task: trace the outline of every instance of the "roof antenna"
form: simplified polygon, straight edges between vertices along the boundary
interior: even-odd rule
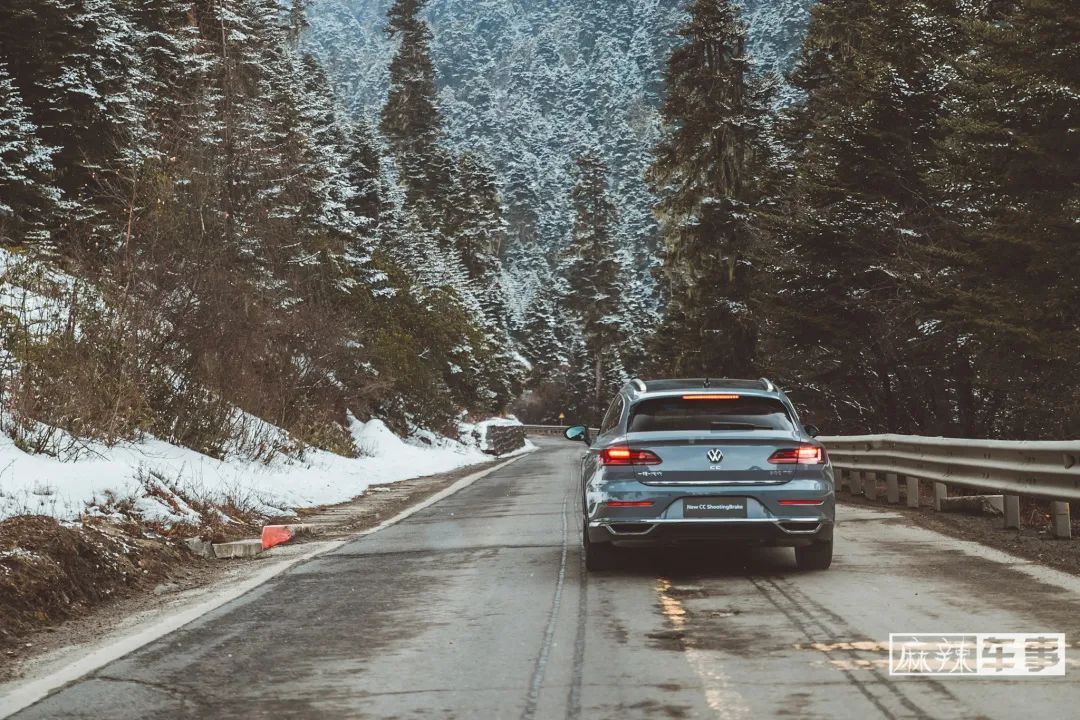
[[[703,387],[706,388],[710,388],[711,386],[710,380],[707,376],[704,381],[704,383]]]

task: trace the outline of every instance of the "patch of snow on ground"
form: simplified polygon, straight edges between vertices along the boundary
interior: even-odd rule
[[[196,514],[182,499],[166,492],[171,502],[146,492],[145,478],[155,478],[155,485],[181,489],[187,496],[205,499],[239,498],[270,513],[343,502],[360,495],[371,486],[440,473],[492,460],[477,444],[419,432],[404,440],[397,436],[378,419],[362,422],[351,418],[350,430],[362,457],[350,458],[319,450],[309,450],[302,461],[280,457],[267,464],[236,457],[222,461],[152,438],[111,448],[90,444],[75,462],[63,462],[48,456],[26,454],[6,436],[0,436],[0,519],[21,514],[44,514],[64,520],[76,519],[91,507],[111,499],[130,499],[137,511],[148,520],[171,523],[193,520]],[[491,423],[517,423],[513,420],[498,419],[461,427],[464,439]]]

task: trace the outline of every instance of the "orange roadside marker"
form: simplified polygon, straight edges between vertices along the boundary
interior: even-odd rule
[[[261,538],[263,551],[292,540],[295,535],[294,529],[286,525],[271,525],[263,527]]]

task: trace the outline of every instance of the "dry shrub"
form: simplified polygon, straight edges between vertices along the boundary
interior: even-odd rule
[[[96,514],[109,516],[110,521],[129,534],[137,535],[148,530],[159,536],[177,539],[199,537],[215,542],[223,542],[258,535],[265,524],[295,522],[296,515],[266,512],[267,505],[250,490],[235,489],[208,493],[184,483],[181,476],[171,480],[156,470],[140,467],[136,476],[143,496],[155,499],[178,515],[183,515],[187,509],[198,515],[197,521],[190,520],[178,522],[145,519],[137,512],[133,498],[108,497],[94,507]]]
[[[23,346],[19,359],[21,367],[9,388],[9,406],[17,415],[65,430],[75,436],[99,440],[109,444],[131,438],[147,416],[148,408],[135,355],[107,319],[98,317],[81,325],[81,334],[69,333],[35,338]]]

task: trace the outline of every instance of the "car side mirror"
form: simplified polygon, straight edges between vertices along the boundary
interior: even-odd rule
[[[811,424],[807,424],[803,426],[805,431],[811,438],[816,438],[820,433],[820,429],[815,425]]]
[[[564,437],[570,440],[579,440],[589,444],[589,434],[587,426],[581,425],[575,425],[568,428],[564,431]]]

